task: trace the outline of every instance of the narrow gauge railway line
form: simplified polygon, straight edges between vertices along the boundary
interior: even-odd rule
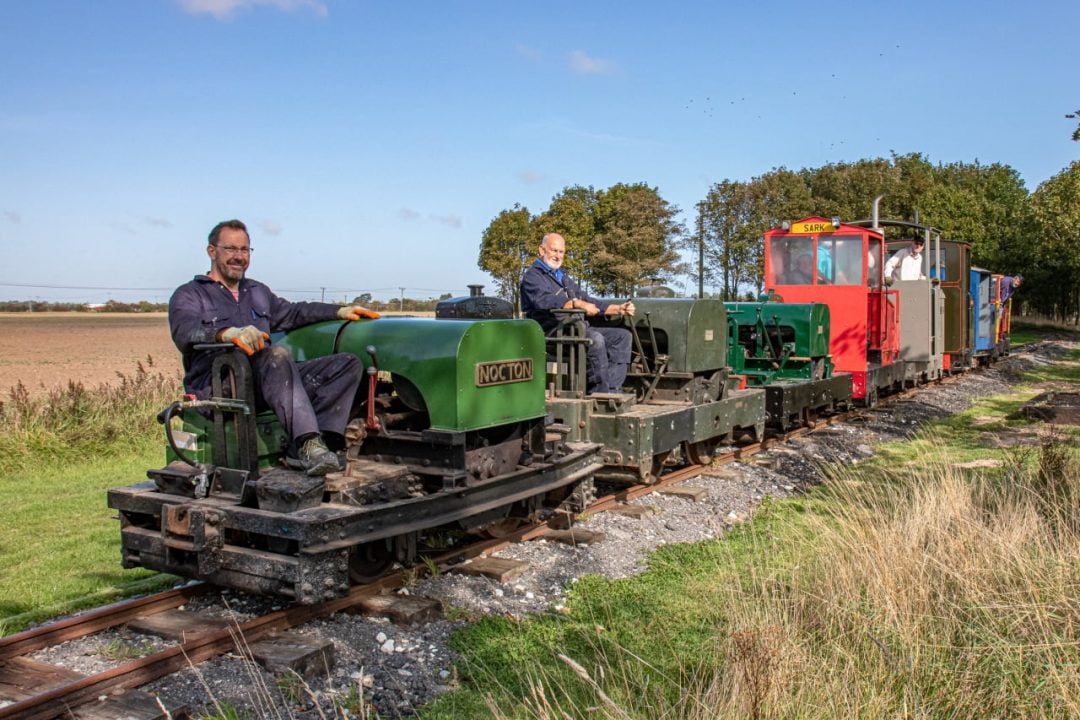
[[[406,572],[398,570],[369,583],[355,586],[346,596],[316,605],[296,605],[240,623],[200,633],[160,651],[94,675],[82,676],[26,658],[30,653],[122,625],[133,620],[172,610],[214,590],[202,582],[107,606],[0,639],[0,696],[14,692],[13,702],[0,708],[0,719],[32,720],[68,716],[102,718],[133,712],[131,696],[97,702],[89,712],[80,712],[79,707],[121,690],[131,690],[185,668],[236,650],[239,645],[247,645],[318,618],[354,608],[367,598],[403,584]],[[431,558],[441,567],[496,552],[513,544],[542,538],[554,531],[562,518],[555,517],[549,522],[525,526],[499,538],[480,541]],[[666,472],[656,483],[631,485],[593,500],[586,512],[597,513],[662,490],[699,474],[704,465],[689,465]],[[712,464],[723,465],[745,458],[784,442],[862,414],[866,409],[858,408],[820,418],[813,426],[803,427],[734,448],[715,457]],[[884,408],[926,386],[918,386],[881,399],[876,408]],[[16,688],[43,688],[41,692],[20,694]],[[949,383],[964,375],[952,375],[931,384]],[[153,717],[152,710],[147,715],[130,714],[129,717]]]

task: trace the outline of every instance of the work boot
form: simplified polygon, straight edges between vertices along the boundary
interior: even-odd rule
[[[315,436],[304,442],[298,453],[300,463],[308,476],[322,476],[339,469],[337,455],[328,449],[321,437]]]

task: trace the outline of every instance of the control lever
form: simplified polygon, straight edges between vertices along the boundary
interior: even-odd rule
[[[367,431],[373,433],[380,432],[382,428],[375,413],[375,400],[378,371],[378,361],[376,353],[376,349],[374,345],[368,345],[365,349],[367,353],[371,358],[372,364],[368,367],[366,371],[368,378],[367,408],[366,421]]]

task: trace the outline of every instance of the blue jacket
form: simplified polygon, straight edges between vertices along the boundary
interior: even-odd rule
[[[558,325],[558,320],[551,311],[562,308],[569,300],[580,299],[597,305],[602,317],[610,303],[604,303],[590,296],[581,290],[580,286],[565,273],[561,282],[556,278],[555,272],[538,259],[525,273],[521,282],[521,294],[522,310],[525,317],[537,321],[546,333]]]
[[[195,351],[194,344],[214,343],[217,332],[226,328],[252,325],[267,333],[286,331],[316,322],[335,319],[339,306],[327,303],[309,302],[292,303],[276,296],[262,283],[246,278],[241,279],[239,287],[239,299],[235,301],[229,289],[205,275],[196,275],[193,280],[179,287],[169,301],[169,320],[172,339],[182,355],[185,370],[184,383],[186,391],[205,399],[211,392],[211,372],[214,355],[221,351]]]

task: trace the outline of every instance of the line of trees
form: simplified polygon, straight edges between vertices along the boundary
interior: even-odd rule
[[[698,267],[681,262],[678,250],[691,249],[701,254],[704,279],[724,299],[734,299],[762,289],[762,233],[786,220],[818,215],[850,221],[869,217],[872,198],[883,193],[882,218],[917,220],[941,229],[946,238],[971,242],[974,263],[1006,274],[1023,273],[1027,282],[1019,297],[1029,309],[1054,318],[1080,320],[1080,162],[1075,162],[1029,193],[1016,170],[1002,163],[959,162],[935,165],[919,152],[794,170],[778,168],[746,181],[725,180],[711,186],[698,205],[690,232],[677,219],[678,210],[647,184],[616,185],[606,191],[572,185],[554,197],[548,209],[536,216],[518,204],[494,218],[482,235],[479,266],[495,277],[498,294],[519,304],[519,282],[545,232],[558,231],[567,239],[567,269],[599,294],[628,295],[643,284],[689,276],[696,286]]]
[[[440,301],[453,297],[452,293],[445,293],[436,298],[421,299],[406,297],[398,298],[382,301],[373,298],[371,293],[362,293],[354,298],[352,302],[363,306],[369,309],[381,312],[387,311],[420,312],[433,312]],[[463,290],[462,294],[466,294]]]
[[[168,310],[168,303],[153,303],[145,300],[132,303],[125,303],[113,300],[100,304],[75,303],[63,302],[49,302],[33,300],[13,300],[9,301],[0,301],[0,312],[82,312],[137,313],[164,312]]]

